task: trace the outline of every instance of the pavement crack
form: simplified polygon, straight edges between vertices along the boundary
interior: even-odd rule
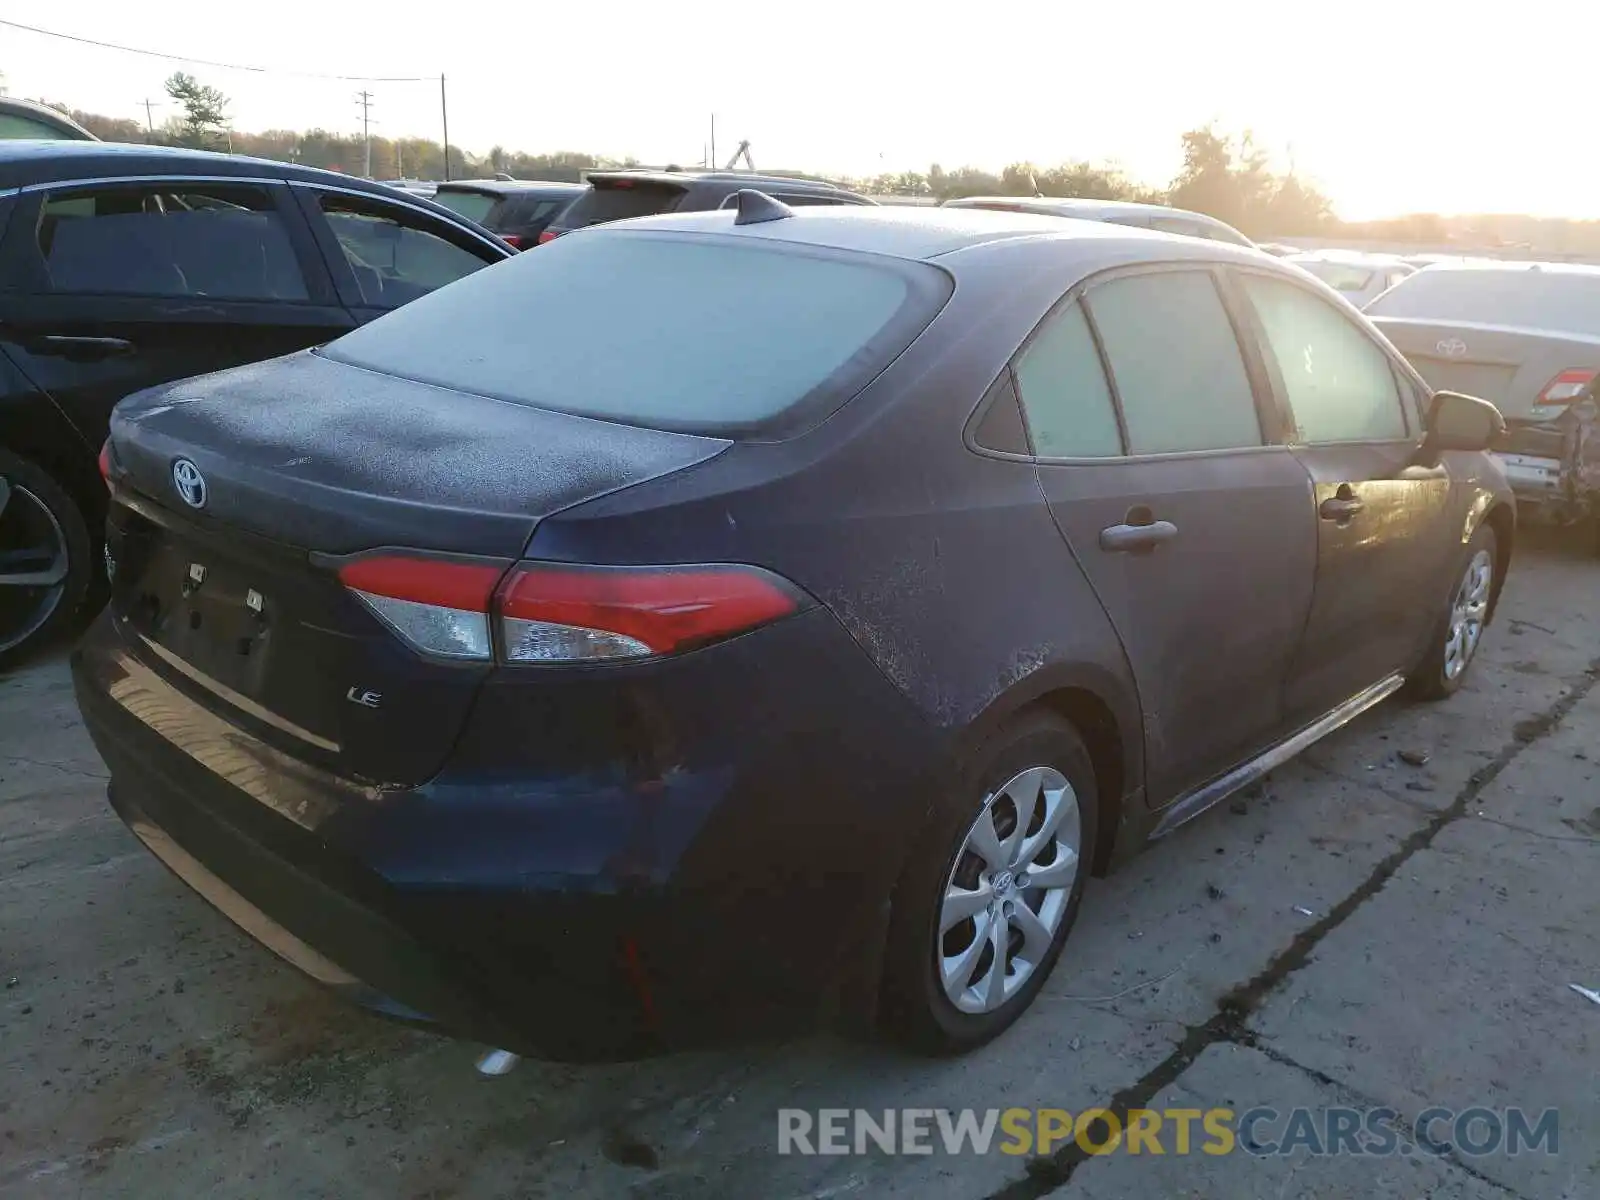
[[[1317,946],[1375,895],[1418,853],[1430,847],[1443,829],[1468,816],[1469,807],[1518,757],[1550,735],[1567,715],[1600,683],[1599,657],[1562,697],[1534,716],[1515,723],[1510,741],[1469,777],[1448,806],[1436,812],[1373,868],[1366,879],[1318,920],[1304,929],[1255,976],[1227,992],[1206,1022],[1188,1026],[1182,1039],[1167,1057],[1101,1105],[1126,1125],[1130,1110],[1148,1108],[1161,1091],[1174,1083],[1205,1050],[1222,1042],[1259,1047],[1247,1022],[1287,979],[1308,964]],[[1092,1157],[1074,1141],[1054,1154],[1029,1160],[1026,1174],[991,1193],[985,1200],[1038,1200],[1067,1186],[1077,1169]],[[1485,1184],[1513,1197],[1519,1194],[1457,1162]]]
[[[96,780],[105,780],[110,777],[104,772],[93,772],[47,760],[38,760],[22,756],[7,754],[0,760],[7,764],[20,764],[52,769],[65,773]]]

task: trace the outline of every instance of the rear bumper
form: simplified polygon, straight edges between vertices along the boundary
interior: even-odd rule
[[[909,717],[909,708],[826,613],[816,612],[642,675],[623,694],[654,693],[651,745],[672,751],[654,762],[604,719],[617,716],[614,688],[550,688],[507,679],[490,686],[446,771],[422,787],[391,789],[335,778],[253,738],[157,663],[144,661],[107,613],[73,655],[74,683],[86,723],[111,772],[111,804],[160,860],[245,931],[313,978],[380,1012],[540,1057],[595,1059],[810,1027],[834,1011],[863,1020],[875,1002],[879,946],[899,862],[891,856],[924,793],[915,783],[935,744]]]

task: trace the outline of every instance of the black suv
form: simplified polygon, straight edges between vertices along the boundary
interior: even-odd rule
[[[80,141],[0,140],[0,666],[54,632],[98,587],[106,493],[95,464],[113,406],[124,396],[152,385],[260,360],[325,342],[405,302],[515,253],[504,242],[445,208],[380,185],[290,164],[167,148]]]
[[[496,180],[466,180],[439,184],[433,196],[434,201],[483,226],[520,251],[536,245],[540,234],[577,198],[588,190],[584,184],[544,181]]]
[[[587,189],[538,236],[541,243],[572,230],[615,220],[677,212],[711,210],[729,206],[740,189],[757,189],[791,206],[846,205],[872,205],[876,202],[820,179],[739,172],[689,172],[628,169],[590,172]]]

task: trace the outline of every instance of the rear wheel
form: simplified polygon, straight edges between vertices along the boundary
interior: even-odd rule
[[[1001,728],[970,754],[909,862],[895,897],[884,993],[883,1020],[889,1032],[924,1053],[960,1053],[995,1038],[1030,1006],[1057,961],[1080,906],[1096,836],[1096,781],[1088,752],[1072,726],[1051,712],[1034,711]]]
[[[38,465],[0,449],[0,669],[6,669],[57,634],[70,621],[84,599],[90,580],[91,541],[81,512],[64,490]]]
[[[1475,658],[1488,618],[1488,611],[1494,595],[1497,537],[1491,526],[1483,525],[1473,535],[1460,562],[1459,572],[1425,658],[1408,679],[1408,689],[1419,699],[1441,699],[1452,695],[1462,686],[1469,667]]]

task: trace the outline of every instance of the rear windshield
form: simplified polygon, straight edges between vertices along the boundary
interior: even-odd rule
[[[636,217],[672,212],[685,195],[685,189],[679,186],[623,180],[614,182],[597,182],[577,198],[563,215],[562,223],[572,228]]]
[[[1600,336],[1600,275],[1565,271],[1423,270],[1405,278],[1371,303],[1365,310],[1369,316],[1423,319],[1446,322],[1470,322]]]
[[[439,189],[434,196],[435,202],[474,222],[482,223],[501,198],[497,196],[478,192]]]
[[[1369,269],[1351,264],[1332,261],[1313,261],[1298,261],[1296,264],[1338,291],[1359,292],[1365,289],[1371,281],[1373,272]]]
[[[560,239],[421,298],[333,342],[323,351],[329,358],[400,377],[522,404],[642,426],[707,434],[779,436],[822,418],[871,380],[925,327],[950,295],[949,277],[927,264],[777,242],[628,230],[598,230]]]

